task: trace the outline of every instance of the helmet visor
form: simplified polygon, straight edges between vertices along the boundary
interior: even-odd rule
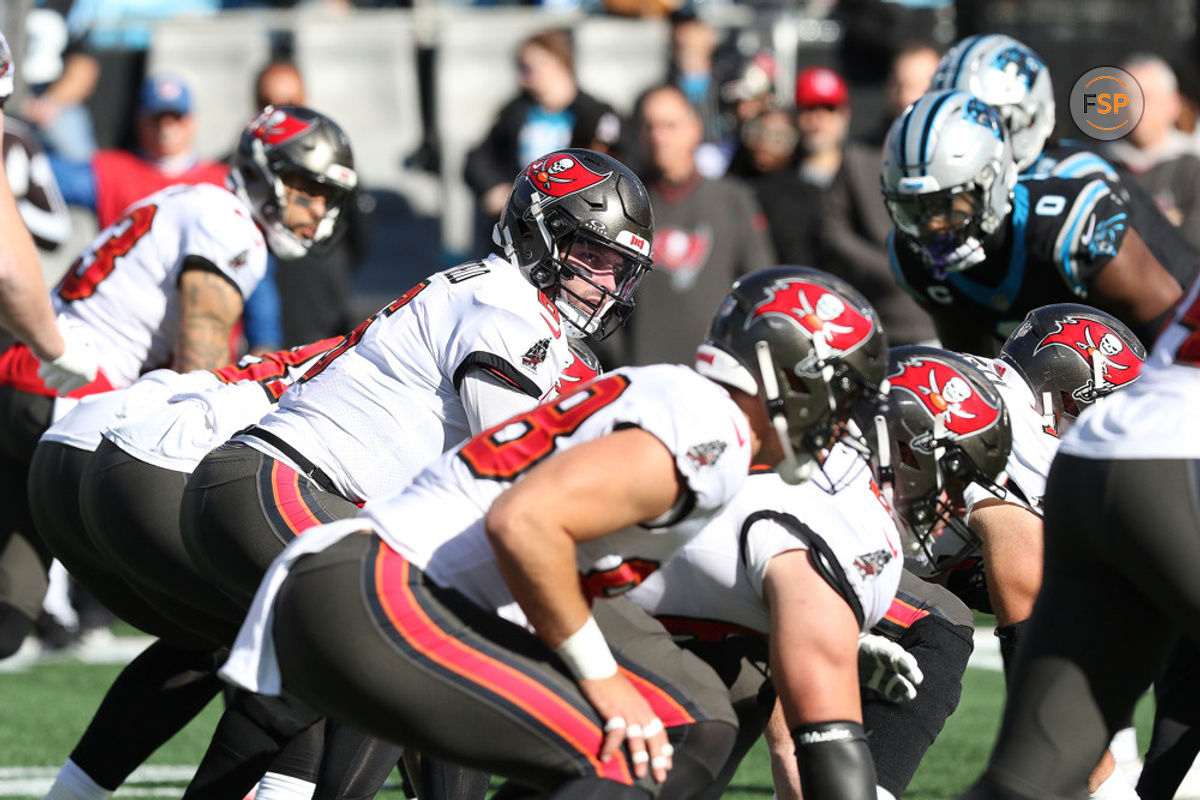
[[[982,208],[982,197],[979,189],[958,187],[953,189],[914,195],[888,193],[886,200],[889,213],[898,228],[908,235],[923,241],[928,239],[952,234],[957,231],[968,229],[972,221]]]
[[[650,259],[622,248],[585,231],[578,231],[565,242],[559,256],[561,272],[560,294],[582,318],[584,324],[576,325],[589,335],[601,339],[610,334],[626,320],[634,305],[634,295],[642,277],[650,267]]]

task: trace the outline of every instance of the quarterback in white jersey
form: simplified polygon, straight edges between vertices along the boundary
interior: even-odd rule
[[[610,621],[611,604],[598,601],[589,617],[588,598],[613,598],[638,585],[704,527],[744,484],[752,456],[784,469],[783,478],[796,482],[819,454],[813,450],[861,401],[876,398],[883,369],[883,340],[874,310],[843,282],[812,270],[777,267],[740,280],[719,310],[697,369],[664,365],[619,370],[483,433],[429,467],[398,497],[368,503],[356,518],[312,529],[287,549],[266,577],[225,670],[227,677],[262,691],[286,689],[337,718],[435,756],[549,789],[574,780],[610,779],[611,790],[652,777],[688,794],[712,781],[732,743],[727,692],[709,671],[684,665],[665,635]],[[820,735],[818,749],[835,739],[861,757],[866,745],[848,736]],[[691,727],[672,760],[664,728]],[[856,623],[851,619],[850,658],[857,701]],[[434,719],[471,719],[451,732]],[[819,716],[793,720],[797,726],[832,724]],[[610,758],[625,739],[631,761]],[[813,314],[797,297],[819,304],[826,316]],[[516,712],[490,713],[498,702]],[[339,679],[330,681],[335,650]],[[307,600],[326,598],[323,611]]]
[[[654,226],[647,193],[639,180],[615,159],[585,150],[565,150],[542,158],[519,174],[500,224],[509,240],[508,257],[490,256],[429,276],[354,330],[287,393],[276,411],[207,457],[194,472],[180,513],[185,537],[215,586],[248,605],[271,556],[307,527],[347,515],[358,504],[398,493],[427,464],[468,437],[555,395],[559,390],[595,373],[573,356],[569,342],[586,334],[603,337],[628,315],[637,285],[648,266]],[[270,489],[280,469],[297,476],[321,507],[298,515],[284,505],[293,492]],[[243,568],[248,551],[261,554]]]
[[[1048,478],[1045,499],[1045,564],[1041,590],[1015,667],[1003,724],[986,772],[966,798],[1063,798],[1083,795],[1090,771],[1149,683],[1160,675],[1177,637],[1190,635],[1195,641],[1200,610],[1200,514],[1200,433],[1195,412],[1198,354],[1196,325],[1200,283],[1193,284],[1158,339],[1136,383],[1084,412],[1064,438]]]
[[[434,275],[414,287],[354,331],[338,349],[281,398],[278,409],[260,422],[255,430],[234,439],[284,462],[290,456],[272,443],[280,440],[324,472],[337,492],[354,503],[395,493],[434,457],[490,425],[553,396],[568,377],[562,373],[573,363],[567,332],[557,308],[507,260],[493,255]]]

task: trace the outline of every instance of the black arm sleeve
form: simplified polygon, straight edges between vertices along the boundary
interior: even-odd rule
[[[850,721],[831,721],[797,726],[792,732],[802,790],[805,797],[821,798],[825,800],[875,800],[877,796],[875,769],[862,724]]]

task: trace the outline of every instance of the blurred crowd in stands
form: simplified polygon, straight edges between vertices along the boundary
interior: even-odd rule
[[[837,45],[813,52],[777,53],[769,32],[771,20],[798,8],[758,3],[748,25],[720,28],[707,20],[726,3],[681,4],[678,0],[608,0],[581,6],[596,13],[668,18],[670,35],[661,83],[641,87],[632,113],[626,115],[577,80],[572,29],[549,27],[525,38],[511,55],[520,90],[502,102],[487,135],[467,154],[462,177],[477,201],[472,256],[484,253],[513,176],[535,154],[566,146],[604,150],[631,165],[651,186],[659,228],[655,272],[643,287],[639,320],[605,355],[611,363],[690,359],[674,342],[690,342],[731,279],[770,263],[810,263],[844,276],[876,304],[896,344],[931,341],[935,334],[926,316],[895,287],[883,245],[890,223],[879,195],[879,149],[889,121],[926,89],[941,50],[955,36],[953,3],[850,0],[807,3],[801,12],[836,23]],[[28,168],[8,170],[21,181],[30,226],[47,249],[65,240],[68,221],[62,203],[91,211],[102,228],[138,197],[174,182],[224,182],[225,165],[197,156],[192,87],[176,75],[145,73],[155,23],[250,6],[350,14],[355,7],[412,6],[412,2],[181,0],[155,3],[112,0],[21,0],[3,24],[22,23],[24,37],[17,49],[23,93],[13,105],[4,151]],[[1146,92],[1146,113],[1133,135],[1105,147],[1105,155],[1139,180],[1193,243],[1200,244],[1200,173],[1197,83],[1192,67],[1141,52],[1123,62]],[[351,284],[371,238],[361,213],[351,236],[331,257],[276,266],[275,279],[247,305],[245,325],[247,347],[268,349],[343,332],[353,324]],[[289,57],[287,41],[278,41],[254,82],[256,105],[304,101],[305,77]],[[438,142],[428,140],[410,161],[436,172]]]

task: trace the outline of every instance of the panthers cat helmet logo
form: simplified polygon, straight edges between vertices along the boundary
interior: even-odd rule
[[[987,430],[999,421],[1002,413],[1000,404],[989,402],[961,372],[946,362],[931,357],[915,356],[898,363],[898,371],[888,377],[891,390],[907,392],[917,399],[933,419],[941,418],[948,432],[957,436],[967,436]]]
[[[1054,346],[1066,347],[1084,361],[1090,371],[1100,379],[1076,390],[1091,395],[1082,399],[1093,399],[1097,394],[1113,390],[1136,380],[1144,363],[1144,359],[1122,336],[1118,331],[1098,320],[1072,316],[1066,316],[1057,322],[1056,329],[1042,338],[1034,349],[1035,354],[1046,348]]]
[[[805,279],[787,278],[777,281],[764,288],[767,298],[755,306],[747,316],[744,325],[745,329],[766,315],[778,315],[794,323],[812,340],[822,340],[834,354],[847,354],[861,347],[874,331],[875,321],[825,287]]]
[[[562,198],[595,185],[611,176],[612,172],[601,173],[591,170],[578,159],[566,153],[554,153],[530,164],[527,170],[528,178],[541,192],[554,198]]]

